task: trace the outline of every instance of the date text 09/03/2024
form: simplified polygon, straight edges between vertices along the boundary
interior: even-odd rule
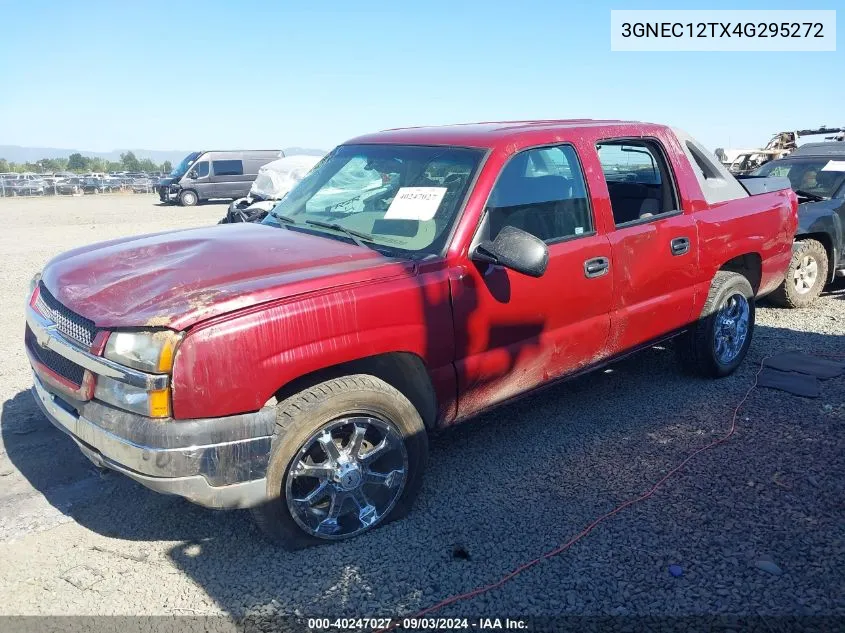
[[[526,630],[528,625],[526,621],[522,619],[484,617],[475,619],[465,618],[407,617],[402,619],[382,618],[309,618],[307,622],[308,630],[315,631],[344,630],[423,630]]]

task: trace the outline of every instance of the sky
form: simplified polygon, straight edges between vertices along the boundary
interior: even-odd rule
[[[123,148],[169,150],[303,147],[328,149],[356,135],[392,127],[535,118],[616,118],[642,120],[681,126],[711,148],[761,146],[776,132],[820,125],[845,126],[844,42],[836,52],[786,53],[610,52],[610,8],[646,9],[679,8],[677,3],[543,0],[498,3],[494,0],[383,0],[379,2],[206,1],[202,2],[85,2],[0,0],[0,144],[106,151]],[[728,2],[712,0],[685,8],[836,9],[842,2]],[[843,10],[837,14],[837,30],[843,34]]]

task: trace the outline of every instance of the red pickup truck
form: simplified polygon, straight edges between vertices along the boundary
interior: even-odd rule
[[[357,138],[332,150],[259,224],[222,225],[114,240],[72,250],[53,259],[33,281],[24,342],[34,371],[34,396],[46,415],[96,464],[116,470],[155,490],[180,495],[210,508],[251,508],[263,530],[289,548],[352,537],[403,514],[417,493],[427,458],[427,431],[455,423],[540,386],[593,369],[642,348],[673,338],[683,366],[710,377],[726,376],[741,363],[752,340],[756,298],[778,287],[790,262],[798,203],[785,179],[736,179],[687,134],[660,125],[615,121],[574,120],[495,123],[391,130]]]

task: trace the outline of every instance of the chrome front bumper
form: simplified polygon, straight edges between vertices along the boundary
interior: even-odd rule
[[[154,420],[115,409],[95,401],[71,404],[48,390],[35,374],[32,393],[41,410],[56,427],[70,435],[85,455],[96,465],[117,471],[158,492],[178,495],[202,506],[213,508],[245,508],[258,505],[266,499],[266,469],[275,418],[274,409],[264,409],[254,414],[204,420]],[[221,436],[235,438],[206,444],[196,444],[194,440],[196,430],[198,436],[208,439]],[[133,435],[147,438],[148,444],[137,443],[126,435]],[[251,433],[262,432],[259,436],[237,438],[247,432]]]
[[[36,362],[33,371],[34,385],[32,390],[38,405],[51,422],[74,439],[84,454],[97,465],[118,471],[156,491],[182,496],[200,505],[215,508],[244,508],[259,504],[266,498],[266,471],[275,423],[275,409],[266,408],[254,413],[216,418],[182,420],[154,419],[119,409],[92,399],[94,381],[102,375],[146,389],[160,389],[168,386],[170,377],[139,372],[92,353],[65,337],[53,322],[27,305],[26,320],[37,345],[66,358],[85,369],[85,378],[79,390],[73,391],[46,373],[42,376]]]

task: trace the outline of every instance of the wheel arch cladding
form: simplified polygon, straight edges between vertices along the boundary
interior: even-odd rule
[[[833,281],[835,274],[838,254],[836,250],[833,237],[830,233],[822,231],[822,232],[809,233],[796,235],[796,242],[811,240],[817,241],[823,246],[828,257],[828,273],[826,283]]]

